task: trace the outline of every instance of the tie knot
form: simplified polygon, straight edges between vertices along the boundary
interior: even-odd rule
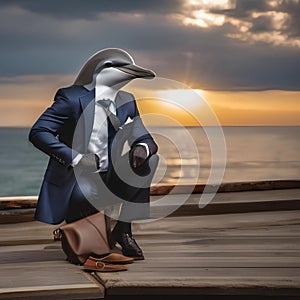
[[[102,100],[98,100],[97,103],[108,109],[112,102],[112,100],[108,99],[100,99]]]

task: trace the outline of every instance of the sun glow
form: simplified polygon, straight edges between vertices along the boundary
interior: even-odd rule
[[[144,116],[148,114],[152,114],[150,120],[146,119],[145,121],[146,125],[165,125],[170,126],[175,125],[170,121],[172,120],[184,126],[199,126],[199,112],[204,111],[203,107],[205,107],[205,101],[202,96],[203,92],[202,90],[180,89],[167,89],[163,90],[156,90],[154,95],[151,97],[139,98],[137,102],[141,115]],[[147,94],[146,90],[143,94]]]
[[[173,125],[165,120],[164,115],[173,119],[185,126],[212,126],[214,125],[208,117],[210,111],[214,111],[218,118],[220,123],[225,126],[282,126],[286,125],[293,126],[299,125],[300,102],[299,102],[300,92],[278,91],[255,91],[247,92],[211,91],[199,90],[172,89],[168,90],[156,90],[156,97],[150,98],[141,98],[137,101],[141,115],[152,113],[150,122],[146,122],[147,125],[166,125],[171,126]],[[157,114],[156,119],[152,115]],[[145,90],[144,94],[147,94]]]
[[[174,89],[170,90],[160,90],[156,92],[158,98],[161,102],[162,103],[166,103],[176,105],[182,107],[186,109],[193,109],[198,107],[202,105],[203,103],[203,99],[201,93],[204,91],[199,90],[195,91],[190,89]]]

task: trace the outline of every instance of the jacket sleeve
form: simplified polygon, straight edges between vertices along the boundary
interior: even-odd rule
[[[134,116],[134,122],[131,136],[129,139],[129,143],[131,147],[135,146],[136,144],[145,143],[147,144],[149,149],[150,155],[154,154],[158,151],[158,147],[153,138],[144,125],[140,116],[136,103],[135,98],[134,100],[135,112],[133,118]]]
[[[33,145],[54,159],[61,164],[67,166],[71,164],[72,160],[78,153],[73,150],[68,146],[59,140],[59,137],[58,137],[60,130],[63,126],[69,119],[71,115],[72,111],[71,101],[67,98],[62,89],[57,91],[54,100],[54,102],[51,107],[47,108],[43,114],[39,118],[33,126],[30,131],[29,135],[29,139]]]

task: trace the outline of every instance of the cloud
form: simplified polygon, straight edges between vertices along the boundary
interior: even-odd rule
[[[225,0],[208,1],[204,0],[184,1],[165,0],[155,1],[67,1],[1,0],[0,5],[0,29],[1,47],[0,52],[1,76],[10,76],[48,74],[66,74],[74,77],[88,57],[98,50],[108,47],[120,47],[130,52],[138,63],[156,71],[159,76],[184,81],[194,87],[219,90],[223,89],[234,90],[288,89],[299,90],[300,64],[298,38],[299,38],[299,1],[240,0],[233,1]]]
[[[90,20],[97,19],[99,14],[107,12],[114,13],[122,12],[133,13],[168,13],[176,11],[182,6],[182,0],[154,0],[150,1],[130,0],[131,1],[117,0],[110,1],[104,0],[88,0],[83,3],[82,0],[67,0],[63,1],[59,0],[44,1],[36,0],[0,0],[0,7],[19,7],[27,11],[34,13],[52,17],[56,19],[66,18],[69,19],[83,19]]]
[[[300,23],[299,19],[300,15],[300,0],[281,0],[277,1],[269,0],[242,0],[232,1],[228,0],[212,1],[199,0],[197,1],[187,1],[185,6],[186,10],[182,12],[179,16],[182,20],[183,24],[205,28],[216,26],[223,26],[230,23],[231,27],[228,32],[224,33],[227,37],[245,42],[254,43],[261,43],[279,46],[295,47],[300,48]]]

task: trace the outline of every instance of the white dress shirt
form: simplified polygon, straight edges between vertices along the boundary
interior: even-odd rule
[[[102,100],[97,100],[99,101],[95,101],[95,110],[93,126],[91,135],[88,146],[88,152],[96,154],[99,158],[99,168],[97,172],[103,172],[107,171],[108,167],[108,133],[107,116],[105,111],[102,105],[97,102]],[[78,164],[83,155],[79,154],[72,160],[72,167]],[[116,114],[116,106],[113,100],[108,108],[112,113]],[[150,151],[148,145],[145,143],[137,143],[145,148],[147,157],[150,155]]]
[[[107,171],[108,165],[108,131],[107,116],[105,111],[101,104],[100,104],[95,101],[95,111],[93,127],[90,139],[88,146],[88,152],[96,154],[99,158],[99,171],[102,172]],[[113,100],[108,108],[112,113],[116,114],[116,108]],[[97,100],[100,101],[102,100]]]
[[[103,172],[107,171],[108,167],[108,133],[107,116],[105,111],[102,105],[97,103],[97,101],[101,101],[101,99],[105,99],[109,98],[112,102],[108,108],[112,113],[116,115],[116,108],[115,99],[118,91],[110,87],[101,85],[98,81],[102,79],[98,75],[96,81],[96,86],[86,86],[87,89],[95,88],[95,110],[94,121],[91,135],[90,140],[88,146],[88,152],[96,154],[99,158],[99,170],[96,172]],[[73,160],[71,165],[73,166],[77,165],[82,158],[83,154],[78,154]],[[148,145],[145,143],[139,143],[139,145],[144,146],[148,157],[150,153]]]

